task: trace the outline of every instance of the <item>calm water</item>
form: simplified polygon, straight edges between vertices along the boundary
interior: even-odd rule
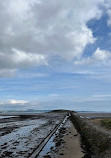
[[[10,114],[13,113],[11,114],[16,113],[44,113],[52,111],[50,110],[25,110],[27,111],[23,110],[25,111],[1,111],[0,113],[3,114],[7,113],[6,114],[8,113]]]

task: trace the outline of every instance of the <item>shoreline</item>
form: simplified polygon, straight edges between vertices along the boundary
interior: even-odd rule
[[[23,158],[28,157],[43,140],[50,131],[53,130],[56,125],[69,113],[71,114],[69,123],[63,124],[61,130],[56,133],[55,131],[55,136],[54,140],[50,143],[49,158],[65,158],[73,156],[71,157],[73,158],[74,152],[78,157],[76,158],[80,158],[80,156],[85,157],[83,158],[90,157],[105,158],[104,154],[106,155],[110,154],[109,149],[110,145],[110,141],[108,132],[104,129],[95,124],[94,123],[98,118],[96,113],[78,113],[70,111],[56,111],[58,110],[51,112],[47,113],[31,114],[25,114],[27,115],[22,114],[17,117],[0,118],[0,137],[1,141],[0,146],[0,151],[1,153],[0,158],[5,157],[7,158],[11,156],[12,158],[22,156]],[[106,118],[106,116],[109,117],[111,113],[106,114],[106,112],[103,116],[103,113],[99,113],[99,117]],[[92,115],[96,118],[87,118],[87,116],[91,116],[92,117]],[[54,148],[53,146],[54,142],[56,144]],[[106,158],[110,158],[111,154],[109,157]],[[67,125],[70,124],[70,126]],[[101,142],[102,139],[102,144]],[[75,148],[77,147],[78,149]],[[78,152],[75,151],[77,150]],[[97,153],[98,155],[95,154]],[[101,156],[102,153],[102,157]]]

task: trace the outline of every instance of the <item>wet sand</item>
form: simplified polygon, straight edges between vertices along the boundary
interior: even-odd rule
[[[82,158],[84,155],[85,154],[81,151],[83,151],[80,144],[81,144],[80,141],[80,137],[72,123],[68,121],[67,123],[67,127],[68,127],[66,131],[66,133],[63,138],[64,143],[65,141],[65,146],[63,147],[61,147],[61,151],[59,151],[59,155],[58,158]]]
[[[79,133],[77,133],[77,132],[69,117],[68,118],[65,123],[60,126],[60,127],[49,141],[45,146],[39,155],[38,158],[82,158],[84,156],[83,149],[81,147],[81,142]]]
[[[77,113],[79,116],[87,118],[101,118],[105,117],[103,118],[111,117],[111,112],[107,113],[100,113],[102,112],[98,113],[100,112],[94,113],[95,112],[91,113],[92,112],[88,113],[83,112],[85,113],[80,112],[82,113]]]
[[[23,116],[3,118],[3,116],[0,120],[0,158],[10,158],[8,157],[16,158],[14,157],[23,158],[28,157],[33,151],[50,132],[50,131],[54,129],[57,124],[62,121],[66,113],[47,113],[43,114],[37,114],[33,116],[27,115]]]

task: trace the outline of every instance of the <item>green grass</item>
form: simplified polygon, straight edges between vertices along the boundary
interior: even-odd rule
[[[109,118],[101,120],[101,125],[107,127],[105,128],[111,129],[111,118]]]

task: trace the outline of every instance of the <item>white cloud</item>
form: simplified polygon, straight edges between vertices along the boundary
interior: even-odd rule
[[[20,104],[25,105],[23,104],[29,103],[29,101],[21,100],[16,100],[12,99],[14,100],[9,100],[9,102],[7,103],[12,104]]]
[[[96,64],[94,65],[102,64],[108,66],[110,66],[111,64],[110,62],[111,58],[111,52],[110,52],[106,50],[102,50],[99,48],[98,47],[91,57],[83,58],[74,62],[75,65],[89,65]]]
[[[94,38],[90,29],[88,29],[85,25],[83,26],[82,27],[80,32],[80,30],[78,31],[71,32],[71,38],[73,38],[74,48],[72,55],[72,57],[77,57],[77,58],[81,57],[81,56],[83,53],[83,51],[86,45],[90,43],[94,43],[96,39]]]
[[[14,107],[19,106],[24,106],[28,104],[29,106],[30,102],[25,100],[21,100],[11,99],[12,100],[0,101],[0,105],[7,106],[7,105],[10,106],[16,106]],[[6,110],[6,109],[5,108],[5,110]]]
[[[36,66],[41,65],[47,65],[48,63],[47,64],[47,59],[45,55],[39,54],[35,54],[27,52],[27,53],[23,51],[18,50],[13,48],[10,52],[11,53],[1,52],[0,53],[0,76],[3,77],[10,77],[14,75],[17,71],[18,68],[26,68],[28,67],[38,65]]]
[[[23,51],[20,51],[16,49],[12,49],[12,52],[13,50],[14,54],[12,54],[13,63],[15,63],[15,65],[20,66],[26,67],[34,65],[39,65],[46,64],[47,66],[47,62],[45,56],[41,54],[37,54],[27,53]]]
[[[44,0],[46,1],[38,0],[10,0],[5,0],[0,2],[0,35],[1,33],[0,40],[1,49],[0,56],[0,69],[15,69],[27,67],[35,65],[44,64],[48,64],[49,60],[53,60],[53,57],[56,56],[62,57],[63,59],[72,61],[76,58],[80,58],[83,54],[84,49],[88,43],[92,43],[91,44],[95,42],[95,38],[93,37],[92,32],[86,25],[87,21],[91,20],[93,18],[99,19],[102,14],[102,10],[99,6],[104,5],[104,0],[77,0],[79,1],[73,0],[66,1],[62,0],[60,1],[52,0],[54,1]]]
[[[100,48],[97,48],[97,49],[94,54],[93,56],[95,59],[96,60],[106,60],[110,58],[111,58],[111,52],[104,50],[100,50]]]
[[[106,10],[108,17],[107,23],[110,27],[111,25],[111,1],[107,0],[105,0],[105,4]]]
[[[101,97],[106,98],[107,97],[111,97],[111,94],[97,94],[99,95],[94,95],[92,96],[96,98]]]

